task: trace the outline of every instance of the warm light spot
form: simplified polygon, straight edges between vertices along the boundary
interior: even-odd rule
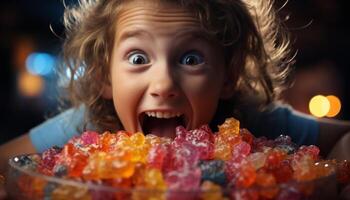
[[[24,70],[25,69],[25,65],[26,59],[29,54],[34,51],[35,47],[35,44],[32,38],[28,37],[24,36],[26,37],[21,37],[14,40],[13,51],[14,49],[13,56],[13,62],[15,67],[20,71]]]
[[[341,109],[341,103],[338,97],[337,97],[333,95],[328,95],[330,96],[326,96],[326,97],[328,100],[330,104],[330,109],[326,116],[329,117],[335,117],[338,113],[339,115],[339,113]]]
[[[20,73],[18,79],[18,88],[20,93],[24,96],[34,97],[40,95],[43,90],[44,86],[44,81],[40,76],[31,74],[26,72],[24,73]]]
[[[330,103],[328,99],[325,96],[321,95],[317,95],[312,98],[309,103],[309,109],[311,114],[317,117],[322,117],[326,116],[329,111],[330,107]]]

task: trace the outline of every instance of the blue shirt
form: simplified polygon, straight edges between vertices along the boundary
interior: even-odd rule
[[[263,112],[254,112],[248,111],[246,116],[242,120],[242,128],[246,128],[252,132],[256,137],[265,136],[271,139],[275,138],[282,134],[284,135],[288,135],[293,139],[291,140],[299,145],[305,145],[316,144],[319,132],[319,126],[315,118],[301,113],[294,110],[289,106],[277,104],[273,104]],[[68,140],[74,136],[79,135],[80,131],[78,130],[83,130],[83,125],[85,109],[84,105],[76,109],[71,108],[37,126],[29,131],[30,138],[32,143],[38,152],[42,152],[55,145],[62,147]],[[93,130],[93,127],[88,125],[88,129]]]
[[[251,131],[254,136],[258,137],[265,136],[270,139],[274,139],[280,135],[289,135],[292,139],[293,142],[299,145],[316,145],[319,133],[319,125],[317,121],[314,117],[302,113],[292,109],[290,106],[276,103],[270,105],[267,109],[262,112],[252,109],[244,110],[246,114],[241,120],[242,124],[242,128],[246,128]]]
[[[83,128],[84,115],[85,109],[82,105],[79,108],[75,109],[72,108],[67,110],[52,118],[47,120],[41,124],[33,128],[29,131],[29,135],[32,143],[37,151],[38,152],[42,152],[47,149],[55,145],[62,147],[71,138],[78,135]]]

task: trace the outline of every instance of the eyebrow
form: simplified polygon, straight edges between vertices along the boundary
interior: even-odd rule
[[[178,33],[174,36],[176,40],[180,39],[180,38],[184,40],[195,39],[203,40],[208,42],[210,43],[214,41],[214,38],[207,33],[203,30],[197,29],[197,28],[195,29],[190,29],[183,31],[182,31]]]
[[[189,28],[189,29],[182,31],[179,32],[174,35],[174,39],[178,41],[185,40],[195,39],[196,40],[202,40],[210,43],[214,41],[213,37],[211,36],[203,30],[201,30],[197,28]],[[137,38],[148,38],[152,40],[154,40],[154,36],[147,31],[148,30],[140,29],[132,29],[130,30],[122,31],[121,34],[116,40],[119,43],[130,38],[136,37]]]

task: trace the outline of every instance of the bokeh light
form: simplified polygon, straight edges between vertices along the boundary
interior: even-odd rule
[[[309,109],[311,114],[317,117],[322,117],[326,116],[330,109],[330,103],[326,96],[321,95],[317,95],[312,98],[309,103]]]
[[[36,53],[32,53],[27,57],[26,62],[26,68],[28,72],[34,75],[48,76],[49,75],[53,73],[56,61],[55,57],[47,53],[43,53],[35,52]]]
[[[73,79],[76,80],[80,78],[78,77],[82,77],[84,75],[85,71],[84,67],[78,67],[76,71],[75,70]],[[72,75],[72,71],[68,68],[66,70],[66,75],[68,79],[71,79]]]
[[[44,88],[44,82],[43,78],[37,75],[35,75],[25,72],[21,72],[23,73],[19,73],[18,80],[18,88],[21,95],[29,97],[33,97],[37,96],[41,94]]]
[[[328,113],[325,115],[328,117],[334,117],[339,114],[339,113],[341,109],[341,103],[339,98],[333,95],[328,95],[330,96],[326,96],[326,97],[328,100],[330,104],[330,108]]]

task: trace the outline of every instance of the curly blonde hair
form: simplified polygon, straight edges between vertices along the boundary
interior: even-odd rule
[[[253,96],[260,107],[269,103],[277,98],[285,85],[290,63],[288,38],[276,13],[271,0],[156,0],[160,2],[173,2],[193,12],[206,32],[220,41],[225,51],[225,61],[232,83],[236,83],[234,87],[235,92],[231,99],[219,102],[217,116],[224,118],[235,113],[241,105]],[[117,27],[115,22],[124,2],[130,2],[130,0],[80,0],[78,5],[67,7],[64,16],[64,24],[66,28],[66,38],[63,48],[64,66],[69,68],[71,74],[68,88],[71,103],[76,106],[85,104],[89,122],[100,130],[117,130],[123,128],[113,106],[113,102],[103,97],[103,86],[109,83],[109,75],[110,59],[114,41],[114,35]],[[82,68],[85,73],[80,73]]]

